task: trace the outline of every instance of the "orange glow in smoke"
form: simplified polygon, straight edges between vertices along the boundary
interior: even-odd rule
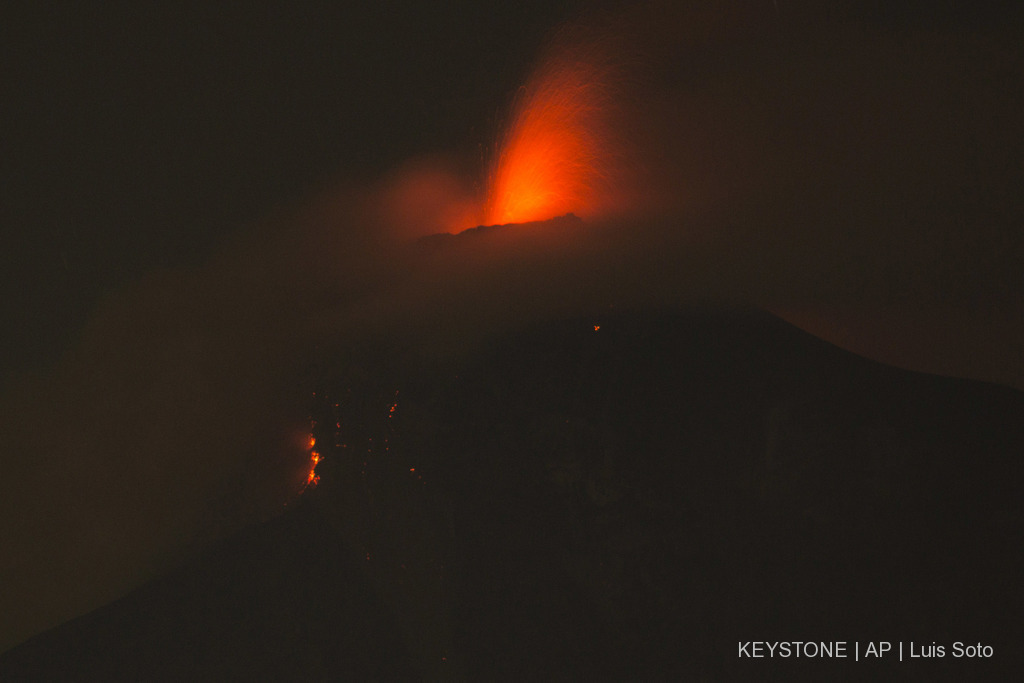
[[[613,156],[606,129],[609,104],[609,70],[593,51],[575,46],[549,58],[520,92],[511,123],[501,143],[499,155],[492,169],[486,209],[486,223],[492,225],[545,220],[568,213],[586,214],[596,209],[601,202],[601,194],[607,182]]]

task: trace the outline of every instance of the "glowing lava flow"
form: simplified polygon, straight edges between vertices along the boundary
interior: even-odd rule
[[[491,172],[486,211],[486,224],[493,225],[544,220],[568,213],[584,214],[598,206],[614,157],[607,134],[610,70],[594,55],[580,49],[563,51],[548,59],[519,94],[512,121],[502,141],[501,150]]]
[[[304,488],[315,487],[319,482],[319,477],[316,473],[316,468],[321,459],[319,452],[315,450],[316,444],[316,440],[314,436],[310,435],[308,441],[308,449],[310,452],[310,466]]]

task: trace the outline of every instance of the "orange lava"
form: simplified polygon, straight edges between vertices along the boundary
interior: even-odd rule
[[[598,204],[614,156],[605,130],[609,101],[609,70],[600,59],[575,46],[549,58],[520,92],[511,123],[502,141],[499,154],[491,171],[486,210],[486,223],[492,225],[545,220],[568,213],[586,214]]]
[[[316,468],[322,458],[319,452],[315,450],[316,442],[315,438],[312,434],[308,437],[307,448],[310,452],[309,469],[305,483],[304,488],[314,487],[318,484],[320,479],[316,472]]]

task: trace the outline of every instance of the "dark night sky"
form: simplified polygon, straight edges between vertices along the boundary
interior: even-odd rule
[[[457,279],[487,276],[492,292],[521,277],[515,268],[468,265],[414,274],[388,296],[359,308],[358,295],[409,264],[382,252],[363,253],[366,228],[344,202],[300,209],[319,190],[370,182],[412,156],[445,153],[477,188],[502,117],[551,28],[595,3],[531,1],[494,5],[459,3],[317,3],[225,9],[185,3],[74,5],[7,7],[0,22],[0,230],[2,439],[0,517],[35,556],[93,578],[45,607],[18,605],[46,625],[110,599],[165,566],[193,540],[259,515],[301,467],[293,460],[260,471],[294,434],[297,382],[289,376],[304,348],[286,333],[293,315],[324,319],[326,337],[352,321],[396,327],[431,317],[438,297],[469,301],[436,319],[441,340],[494,317]],[[622,303],[678,302],[694,295],[752,299],[827,337],[882,359],[1024,387],[1024,313],[1019,276],[1024,261],[1020,11],[1016,3],[916,2],[775,2],[695,3],[715,10],[688,15],[662,5],[632,13],[646,55],[630,106],[648,116],[629,130],[660,190],[683,202],[647,232],[612,226],[609,241],[567,248],[567,274],[590,274],[593,296],[606,291],[599,278],[623,275]],[[11,570],[27,594],[50,594],[28,565]],[[339,303],[358,303],[341,318],[313,315]],[[240,465],[264,474],[228,485]],[[298,215],[255,230],[268,215]],[[683,237],[659,226],[693,226]],[[223,528],[202,520],[223,512]],[[149,540],[124,545],[122,533]],[[100,471],[94,488],[80,483]]]

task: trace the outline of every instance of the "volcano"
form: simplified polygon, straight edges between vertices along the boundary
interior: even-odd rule
[[[396,365],[385,347],[323,373],[317,410],[321,483],[274,520],[237,534],[179,569],[119,600],[26,642],[0,658],[2,680],[449,679],[700,679],[819,680],[836,674],[876,677],[898,669],[933,680],[984,679],[1020,669],[1021,502],[1024,396],[998,386],[913,373],[877,364],[829,345],[765,313],[747,309],[689,308],[559,318],[501,334],[451,363]],[[871,661],[821,658],[753,659],[737,657],[737,643],[776,640],[892,643],[890,656]],[[946,659],[895,660],[899,640],[945,647]],[[991,646],[994,657],[968,660],[950,657],[953,642]]]
[[[139,7],[8,13],[12,94],[4,109],[6,265],[0,397],[0,680],[830,680],[837,679],[1010,680],[1020,677],[1024,348],[1023,15],[998,3],[758,2],[541,2],[510,4],[318,3],[291,9]]]

